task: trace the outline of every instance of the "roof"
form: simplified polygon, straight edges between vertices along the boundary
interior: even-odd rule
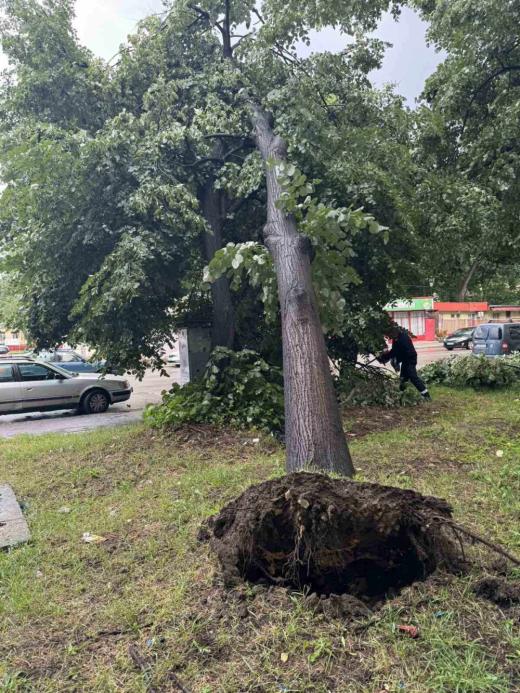
[[[21,357],[11,356],[6,355],[3,357],[0,356],[0,365],[7,363],[29,362],[37,361],[38,360],[31,357],[27,357],[19,356]]]
[[[434,302],[434,310],[440,312],[484,312],[488,310],[489,306],[487,302]]]
[[[490,307],[491,311],[497,312],[508,311],[515,311],[520,312],[520,306],[508,305],[491,305]]]

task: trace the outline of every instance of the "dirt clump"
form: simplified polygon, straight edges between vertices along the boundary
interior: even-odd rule
[[[503,577],[497,576],[490,576],[488,575],[477,581],[473,587],[474,593],[478,596],[489,600],[501,607],[509,607],[520,604],[520,581],[510,581]]]
[[[348,595],[365,600],[377,600],[431,574],[442,564],[451,565],[456,561],[457,551],[449,534],[444,531],[442,521],[451,519],[451,508],[444,500],[397,488],[333,478],[315,473],[297,473],[255,485],[224,507],[220,513],[205,522],[199,535],[200,540],[208,540],[218,557],[226,586],[235,586],[243,581],[272,584],[313,592],[319,595]]]

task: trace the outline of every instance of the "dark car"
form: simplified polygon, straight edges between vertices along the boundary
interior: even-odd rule
[[[37,354],[37,358],[42,361],[52,363],[60,366],[61,368],[71,372],[84,373],[93,373],[100,372],[103,368],[105,364],[101,361],[90,362],[84,358],[72,349],[58,349],[50,351],[42,351]]]
[[[445,338],[443,343],[446,349],[451,350],[458,348],[472,349],[472,341],[475,328],[471,327],[469,328],[462,328],[449,335]]]
[[[490,323],[481,325],[475,329],[473,337],[473,354],[479,355],[494,356],[506,355],[515,352],[520,351],[520,323],[504,322],[500,323]]]
[[[5,345],[0,345],[0,355],[4,355],[9,354],[9,348]]]

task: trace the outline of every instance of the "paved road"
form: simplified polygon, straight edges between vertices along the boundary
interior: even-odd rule
[[[415,344],[418,355],[418,365],[419,367],[427,364],[447,357],[453,354],[465,355],[470,353],[469,351],[458,349],[451,352],[447,351],[441,343],[437,342],[426,342],[422,343],[420,342]]]
[[[131,399],[127,402],[111,406],[106,414],[88,415],[79,415],[73,411],[65,411],[41,413],[21,414],[9,416],[0,416],[0,438],[8,438],[23,434],[70,433],[86,431],[98,428],[127,424],[141,420],[144,408],[148,404],[160,401],[162,391],[169,389],[170,383],[178,381],[179,369],[168,366],[167,370],[171,378],[162,377],[156,372],[147,372],[142,382],[129,376],[134,391]]]

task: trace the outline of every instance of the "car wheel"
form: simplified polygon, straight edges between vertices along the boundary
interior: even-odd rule
[[[103,390],[95,390],[88,393],[83,400],[81,409],[86,414],[95,414],[104,413],[108,409],[110,402],[108,395]]]
[[[449,351],[451,351],[455,348],[452,346],[447,346],[445,348]]]
[[[469,350],[472,350],[473,348],[473,343],[472,341],[468,341],[466,344],[466,348]]]

